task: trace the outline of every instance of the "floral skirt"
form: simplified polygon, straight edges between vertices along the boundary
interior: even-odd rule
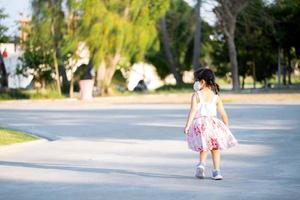
[[[223,150],[237,145],[238,143],[237,141],[229,129],[222,121],[215,117],[210,117],[203,116],[194,119],[189,129],[188,133],[186,137],[189,148],[193,150],[198,152],[211,150],[218,149]]]

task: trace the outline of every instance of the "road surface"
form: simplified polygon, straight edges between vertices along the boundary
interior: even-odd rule
[[[0,126],[22,130],[37,134],[47,139],[4,147],[0,147],[0,200],[60,200],[112,200],[116,199],[141,200],[154,200],[227,199],[300,199],[300,105],[258,104],[227,104],[226,108],[230,117],[230,127],[240,144],[236,147],[222,153],[222,169],[224,180],[220,181],[214,181],[209,178],[202,180],[194,178],[194,168],[197,163],[197,154],[188,149],[182,132],[187,113],[188,105],[143,105],[122,105],[95,107],[86,107],[79,109],[59,107],[25,108],[0,108]],[[209,176],[212,165],[209,156],[207,174]]]

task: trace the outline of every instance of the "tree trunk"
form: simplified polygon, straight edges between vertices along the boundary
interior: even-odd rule
[[[244,89],[245,83],[245,76],[242,76],[242,89]]]
[[[62,78],[62,87],[65,88],[64,85],[65,87],[68,83],[68,80],[64,64],[60,63],[62,64],[59,64],[59,74]]]
[[[102,82],[100,82],[104,79],[106,68],[106,64],[103,60],[100,64],[100,65],[97,70],[96,75],[95,85],[98,86],[99,90],[102,86]]]
[[[286,85],[286,81],[287,71],[286,63],[284,63],[282,69],[283,85],[285,86]]]
[[[55,49],[52,53],[53,60],[53,64],[55,69],[55,71],[56,85],[57,91],[59,94],[60,96],[61,94],[61,88],[60,81],[59,70],[58,63],[56,55],[56,53]]]
[[[174,57],[172,54],[171,48],[169,42],[169,38],[167,29],[166,20],[165,16],[163,16],[160,21],[160,25],[161,29],[162,37],[163,48],[167,58],[169,64],[168,65],[169,68],[172,74],[173,74],[177,84],[179,84],[183,82],[180,74],[178,71],[178,65],[175,61]]]
[[[8,86],[8,76],[5,65],[1,52],[0,53],[0,87],[5,88],[9,87]]]
[[[286,50],[284,49],[283,48],[282,55],[283,53],[282,57],[283,61],[282,71],[283,85],[286,86],[287,82],[286,84],[287,69],[287,65],[286,60],[287,62],[286,55]]]
[[[291,75],[293,71],[291,60],[291,55],[290,51],[288,51],[287,56],[288,62],[287,66],[288,80],[288,84],[291,85],[292,84],[291,79]]]
[[[268,84],[267,86],[268,82],[267,84],[267,80],[268,79],[264,78],[264,88],[268,88]]]
[[[53,42],[52,51],[52,55],[53,63],[55,71],[55,75],[56,83],[57,92],[58,92],[60,96],[61,94],[61,88],[60,79],[59,70],[57,54],[57,42],[55,40],[55,26],[53,18],[51,21],[51,34]]]
[[[196,71],[200,66],[199,62],[199,58],[201,51],[201,6],[202,0],[197,0],[197,3],[195,7],[195,13],[196,23],[196,27],[194,37],[194,41],[193,58],[193,62],[192,60],[194,71]]]
[[[281,87],[281,50],[279,46],[278,51],[278,58],[277,63],[278,61],[277,65],[278,63],[277,76],[278,82],[278,86]]]
[[[112,56],[107,56],[109,57],[105,60],[107,61],[102,61],[98,69],[97,74],[97,84],[100,89],[100,95],[107,95],[110,93],[109,88],[110,85],[114,74],[116,70],[117,65],[119,62],[121,58],[121,57],[120,53],[116,53],[116,54]]]
[[[236,48],[234,40],[234,35],[229,35],[231,36],[227,36],[227,40],[229,51],[229,55],[231,66],[232,82],[233,90],[237,91],[238,89],[239,91],[239,79],[238,66],[237,55]]]
[[[73,72],[72,75],[70,82],[69,89],[69,96],[70,98],[74,98],[74,81]]]
[[[106,90],[108,89],[104,89],[104,81],[106,73],[106,65],[105,61],[102,61],[99,67],[98,66],[96,82],[98,87],[99,87],[101,97],[102,96],[103,96],[105,92],[105,90]]]
[[[246,7],[249,1],[250,0],[218,0],[216,1],[220,4],[213,10],[216,15],[222,28],[226,38],[228,44],[230,63],[231,63],[232,81],[233,90],[237,91],[238,89],[239,91],[239,79],[238,68],[237,55],[235,43],[235,31],[237,15]]]
[[[253,63],[253,75],[252,73],[253,79],[253,88],[256,89],[256,65],[254,61]]]

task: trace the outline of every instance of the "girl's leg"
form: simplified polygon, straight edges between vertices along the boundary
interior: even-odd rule
[[[211,150],[212,158],[215,171],[216,170],[220,170],[220,152],[217,148],[216,150]]]
[[[198,178],[203,179],[205,176],[205,162],[207,157],[208,151],[203,151],[199,153],[199,154],[200,161],[196,168],[196,172],[195,176]]]
[[[199,155],[200,161],[200,163],[205,163],[207,158],[208,152],[209,151],[202,151],[202,153],[201,151]]]

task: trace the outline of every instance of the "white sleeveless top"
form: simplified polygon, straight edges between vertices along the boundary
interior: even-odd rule
[[[198,104],[198,108],[196,116],[197,117],[205,116],[216,117],[217,115],[216,101],[218,96],[214,94],[212,98],[209,102],[205,102],[204,98],[201,92],[199,91],[197,91],[197,93],[199,97],[200,102]]]

